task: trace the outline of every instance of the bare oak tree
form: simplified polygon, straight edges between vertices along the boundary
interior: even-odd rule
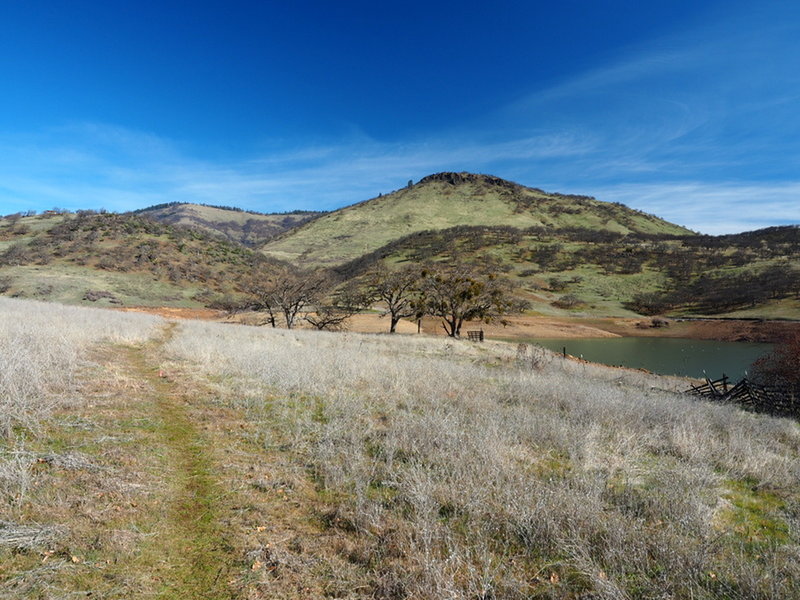
[[[285,267],[273,267],[268,271],[262,270],[254,279],[249,288],[250,295],[253,299],[252,307],[257,310],[265,311],[269,315],[268,322],[275,328],[278,315],[282,315],[287,328],[293,329],[299,314],[309,307],[318,303],[329,283],[325,275],[317,271],[303,270],[287,266]]]
[[[351,282],[331,296],[328,302],[319,303],[315,311],[308,313],[302,318],[318,330],[337,330],[345,328],[346,320],[370,305],[373,299],[371,294],[355,283]]]
[[[390,333],[395,333],[398,322],[403,318],[418,316],[420,312],[420,296],[418,285],[421,276],[420,269],[414,266],[410,266],[392,272],[381,263],[370,276],[368,280],[368,287],[379,301],[385,305],[386,309],[382,316],[390,315]]]
[[[510,282],[491,273],[480,272],[474,266],[460,263],[445,265],[437,265],[426,268],[423,273],[420,287],[426,313],[442,318],[445,331],[449,337],[459,337],[464,321],[479,320],[489,323],[507,314],[523,310],[526,304],[513,296]]]

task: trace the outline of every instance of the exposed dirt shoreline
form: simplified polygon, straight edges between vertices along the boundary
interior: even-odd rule
[[[552,338],[659,337],[725,341],[766,342],[776,342],[792,332],[800,331],[800,322],[791,321],[707,319],[689,320],[667,320],[668,325],[661,327],[651,327],[651,320],[647,318],[514,316],[509,318],[507,326],[497,323],[467,323],[463,330],[483,329],[487,338],[519,339]],[[237,323],[258,324],[264,320],[259,315],[245,314],[230,316],[223,311],[208,309],[164,307],[125,307],[118,310],[156,314],[169,318],[195,319]],[[354,332],[379,333],[388,331],[388,319],[373,313],[357,315],[350,320],[349,329]],[[424,334],[444,335],[440,320],[428,317],[423,320],[421,329]],[[417,332],[417,324],[402,320],[398,327],[398,333],[412,334]]]
[[[646,318],[572,318],[530,317],[524,316],[511,319],[511,324],[505,328],[500,325],[482,325],[486,335],[490,337],[516,338],[549,338],[654,337],[725,341],[762,342],[776,342],[793,332],[800,331],[800,322],[779,321],[721,320],[708,319],[698,320],[665,320],[666,325],[659,327],[651,327],[651,320]]]

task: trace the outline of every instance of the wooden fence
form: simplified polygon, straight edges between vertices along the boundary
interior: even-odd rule
[[[728,377],[723,374],[723,378],[713,381],[707,378],[704,384],[693,386],[687,393],[716,401],[736,404],[747,410],[785,417],[800,418],[800,398],[788,388],[761,385],[744,378],[732,386]]]
[[[469,341],[475,341],[480,342],[484,341],[484,332],[481,328],[481,330],[471,330],[467,331]]]

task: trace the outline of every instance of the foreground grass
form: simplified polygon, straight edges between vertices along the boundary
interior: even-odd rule
[[[788,598],[800,596],[800,431],[796,423],[689,400],[658,388],[681,386],[677,381],[556,359],[528,348],[421,338],[318,333],[198,323],[164,324],[153,320],[125,336],[87,332],[101,314],[123,320],[129,316],[85,310],[68,314],[93,316],[68,336],[79,357],[58,365],[74,374],[66,382],[52,381],[27,396],[29,406],[48,400],[49,412],[22,410],[2,448],[2,517],[0,525],[0,598],[128,597],[139,598]],[[48,318],[63,317],[62,307],[50,307]],[[68,398],[53,399],[52,392],[69,388]],[[28,357],[51,355],[32,347]],[[26,302],[2,307],[20,311]]]
[[[164,330],[159,319],[12,301],[3,306],[8,316],[36,321],[39,308],[43,319],[80,315],[84,336],[67,330],[70,347],[83,358],[57,364],[70,372],[70,398],[52,398],[63,386],[43,388],[23,398],[28,405],[40,403],[50,408],[45,412],[19,407],[28,420],[15,424],[15,437],[0,446],[0,598],[177,598],[322,597],[339,584],[349,567],[330,549],[336,546],[316,520],[316,491],[278,449],[265,449],[260,436],[243,418],[244,412],[223,405],[209,383],[176,364],[166,365],[161,350],[174,325]],[[136,321],[145,326],[122,336],[90,331],[107,317],[117,322]],[[277,544],[305,550],[302,558],[287,567]],[[41,346],[26,355],[46,374]],[[25,329],[46,338],[48,329]]]
[[[291,462],[303,465],[325,507],[319,521],[331,531],[348,535],[340,553],[362,571],[366,598],[522,598],[539,597],[664,598],[760,598],[798,596],[798,524],[800,431],[794,422],[741,413],[731,408],[700,403],[651,388],[665,380],[559,361],[518,364],[507,350],[439,340],[316,334],[188,324],[169,346],[175,358],[193,361],[219,382],[221,396],[243,411],[265,439],[265,446],[283,448]]]
[[[56,411],[43,436],[30,441],[30,461],[37,465],[36,484],[17,512],[16,530],[29,524],[51,523],[50,534],[5,557],[6,580],[0,579],[0,597],[49,598],[55,591],[103,597],[230,598],[236,594],[231,589],[229,572],[235,562],[220,525],[226,508],[224,493],[213,475],[213,459],[195,421],[198,415],[190,415],[185,391],[165,376],[158,363],[158,349],[162,342],[158,337],[148,343],[107,348],[85,376],[80,401]]]
[[[187,399],[180,395],[175,385],[149,357],[156,355],[163,340],[157,340],[148,346],[124,349],[123,354],[134,378],[148,383],[152,390],[150,399],[157,416],[157,430],[161,446],[165,451],[164,469],[168,475],[167,516],[160,524],[159,538],[156,542],[145,545],[143,555],[149,563],[160,562],[158,578],[162,588],[159,595],[164,598],[199,598],[218,599],[231,597],[231,592],[227,589],[228,573],[234,560],[229,556],[230,548],[221,529],[220,518],[224,508],[223,490],[213,475],[213,460],[206,447],[208,442],[200,433],[188,410]],[[172,323],[165,333],[167,339],[175,327]]]

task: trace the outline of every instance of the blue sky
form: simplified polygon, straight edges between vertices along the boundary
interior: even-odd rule
[[[535,187],[622,202],[706,233],[734,232],[800,221],[800,3],[684,0],[523,2],[328,2],[26,1],[0,0],[0,213],[51,208],[129,210],[172,200],[232,205],[255,210],[332,209],[397,189],[430,173],[447,170],[489,173]]]

